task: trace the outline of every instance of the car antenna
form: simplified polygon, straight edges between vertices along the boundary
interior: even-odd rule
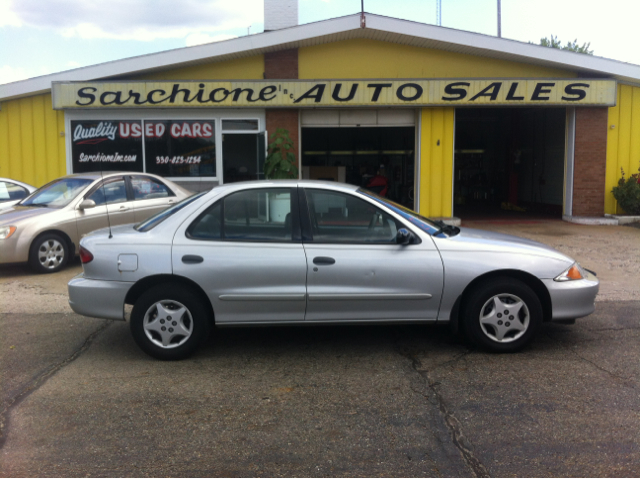
[[[107,214],[108,225],[109,229],[109,234],[108,239],[112,239],[112,234],[110,220],[108,205],[107,197],[106,192],[104,180],[103,172],[102,170],[100,171],[102,182],[101,188],[102,188],[105,201],[105,206]]]

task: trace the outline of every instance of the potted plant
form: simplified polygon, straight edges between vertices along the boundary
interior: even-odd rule
[[[298,179],[298,169],[296,165],[296,158],[292,151],[294,142],[290,139],[288,130],[279,128],[269,137],[271,142],[268,146],[268,153],[265,162],[265,175],[266,179]]]
[[[271,142],[268,146],[268,154],[265,161],[265,175],[266,179],[298,179],[298,169],[295,156],[292,151],[293,147],[293,141],[289,138],[289,133],[286,129],[278,128],[270,137]],[[277,194],[269,194],[269,214],[271,221],[280,222],[284,222],[287,214],[290,210],[290,199],[289,195]]]
[[[631,175],[625,179],[625,174],[623,169],[621,167],[622,176],[618,182],[618,186],[615,186],[612,190],[613,195],[622,209],[629,215],[640,215],[640,167],[639,172]]]

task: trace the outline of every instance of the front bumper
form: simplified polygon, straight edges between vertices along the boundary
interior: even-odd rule
[[[127,293],[134,283],[129,282],[94,280],[84,278],[84,274],[82,273],[73,278],[68,284],[69,299],[69,303],[74,312],[87,316],[106,319],[120,320],[124,321],[124,301]]]
[[[595,299],[599,289],[599,281],[596,276],[588,272],[587,278],[579,280],[559,282],[551,279],[542,280],[550,293],[552,308],[552,320],[563,320],[579,318],[589,315],[595,311]]]

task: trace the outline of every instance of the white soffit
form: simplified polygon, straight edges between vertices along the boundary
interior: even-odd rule
[[[89,81],[137,75],[152,72],[251,56],[268,52],[359,38],[364,38],[485,57],[532,64],[548,67],[575,71],[584,76],[609,77],[622,81],[640,85],[640,66],[599,57],[560,50],[491,36],[370,14],[366,14],[366,29],[360,26],[360,15],[359,14],[236,38],[230,40],[129,58],[33,78],[0,86],[0,100],[21,97],[50,91],[52,81]]]

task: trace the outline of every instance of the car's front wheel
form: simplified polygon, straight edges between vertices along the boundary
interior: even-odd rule
[[[31,245],[29,257],[29,263],[34,270],[40,273],[54,273],[59,271],[65,266],[69,259],[70,248],[66,241],[60,235],[53,233],[49,233],[38,237]]]
[[[208,338],[211,327],[211,320],[209,311],[200,298],[195,295],[184,286],[179,284],[163,284],[154,287],[142,294],[133,307],[130,324],[131,331],[135,341],[142,350],[151,356],[163,360],[180,360],[188,357]]]
[[[542,323],[543,313],[541,303],[534,291],[523,282],[513,278],[496,278],[472,290],[466,299],[463,314],[463,322],[465,331],[468,338],[477,345],[494,352],[516,352],[529,344],[536,334]]]

